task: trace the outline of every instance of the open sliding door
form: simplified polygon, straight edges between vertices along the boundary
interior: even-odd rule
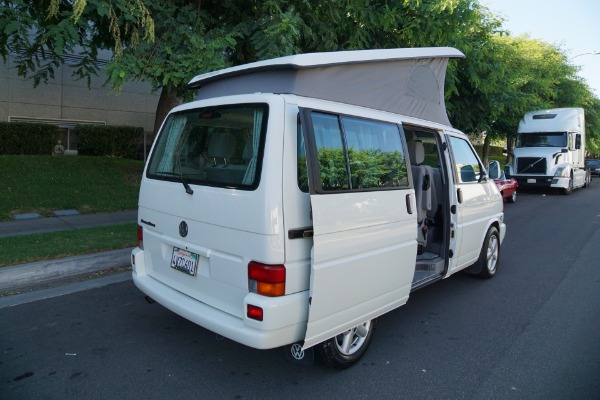
[[[411,289],[417,250],[417,228],[414,190],[410,185],[404,139],[400,126],[390,123],[303,109],[301,119],[306,150],[314,234],[313,242],[309,316],[304,348],[310,347],[406,303]]]

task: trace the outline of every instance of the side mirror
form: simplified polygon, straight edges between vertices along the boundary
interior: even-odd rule
[[[499,179],[501,175],[501,170],[499,162],[494,160],[495,161],[490,161],[488,165],[488,175],[490,179]]]
[[[575,147],[577,149],[581,149],[582,142],[582,138],[581,134],[577,134],[576,136],[576,140]]]

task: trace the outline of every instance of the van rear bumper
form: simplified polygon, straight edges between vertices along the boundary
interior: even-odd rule
[[[298,293],[275,298],[271,298],[250,293],[244,299],[243,307],[245,311],[248,303],[262,308],[264,312],[264,318],[262,322],[245,318],[240,318],[199,301],[164,284],[145,273],[143,251],[136,247],[132,253],[135,257],[135,265],[132,265],[132,278],[134,283],[141,291],[166,308],[196,324],[239,343],[258,349],[269,349],[279,347],[304,340],[308,309],[308,291]]]

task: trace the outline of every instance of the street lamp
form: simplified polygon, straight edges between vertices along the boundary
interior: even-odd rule
[[[590,52],[579,54],[575,56],[570,58],[570,60],[572,60],[580,56],[587,55],[600,55],[600,51],[593,51],[591,52]]]

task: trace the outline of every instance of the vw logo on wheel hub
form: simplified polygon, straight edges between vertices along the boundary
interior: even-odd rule
[[[302,350],[302,346],[296,343],[292,345],[290,350],[292,355],[294,359],[301,360],[304,358],[304,351]]]

